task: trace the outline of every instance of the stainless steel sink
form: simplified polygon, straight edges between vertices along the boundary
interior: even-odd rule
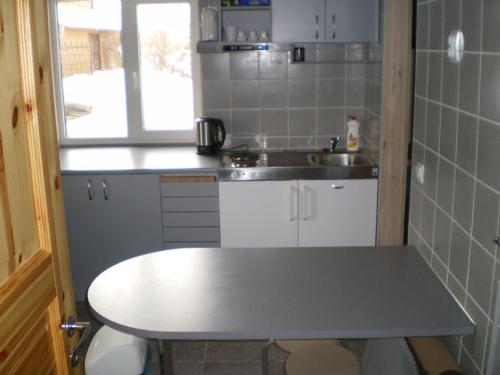
[[[307,153],[307,159],[310,166],[335,166],[340,167],[357,166],[370,165],[369,161],[363,154],[341,153],[336,154],[320,153]]]

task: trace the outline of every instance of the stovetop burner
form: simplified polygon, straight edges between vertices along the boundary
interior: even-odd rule
[[[228,164],[232,167],[237,168],[256,167],[259,159],[259,154],[254,152],[246,151],[242,152],[237,152],[231,153],[226,156],[227,159],[224,164]]]

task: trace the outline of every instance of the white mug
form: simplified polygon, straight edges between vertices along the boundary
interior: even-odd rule
[[[235,41],[236,39],[238,28],[235,26],[225,26],[224,29],[225,37],[226,41]]]
[[[266,42],[269,40],[269,35],[267,30],[260,30],[259,33],[259,41]]]
[[[237,34],[237,36],[236,40],[239,42],[243,42],[247,41],[247,39],[246,32],[243,30],[239,30]]]
[[[254,30],[250,30],[248,33],[248,41],[253,42],[257,41],[257,32]]]

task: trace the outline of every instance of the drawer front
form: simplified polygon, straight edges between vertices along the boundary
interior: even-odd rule
[[[163,213],[163,226],[166,227],[219,227],[220,222],[219,219],[219,212],[171,212],[169,213]]]
[[[162,212],[200,212],[215,211],[219,211],[219,201],[218,197],[174,197],[170,198],[162,198]]]
[[[204,247],[213,248],[220,248],[220,242],[164,242],[163,244],[163,248],[166,249],[187,248],[206,248]]]
[[[161,196],[164,197],[218,197],[218,183],[208,182],[210,183],[201,182],[203,183],[161,183]]]
[[[163,241],[166,242],[220,242],[220,230],[218,227],[212,228],[214,227],[209,228],[199,227],[197,228],[164,228],[163,233]]]

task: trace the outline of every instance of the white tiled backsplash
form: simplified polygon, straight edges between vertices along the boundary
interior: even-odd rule
[[[326,147],[331,136],[345,137],[347,116],[351,114],[355,115],[361,120],[364,148],[376,151],[378,147],[381,98],[381,46],[361,44],[306,44],[306,63],[291,63],[290,52],[253,52],[206,54],[201,55],[203,84],[204,115],[221,118],[226,126],[228,137],[225,145],[249,144],[251,148],[277,149],[319,148]]]

